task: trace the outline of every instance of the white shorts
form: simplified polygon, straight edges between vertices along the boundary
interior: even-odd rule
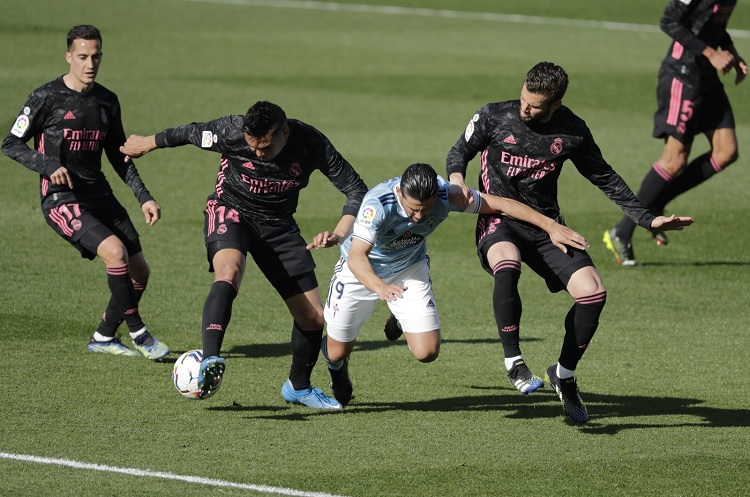
[[[325,305],[324,313],[327,334],[339,342],[350,342],[356,339],[362,326],[373,311],[379,299],[378,295],[357,280],[343,260],[339,260],[334,271]],[[403,293],[403,297],[387,303],[391,311],[400,322],[403,330],[410,333],[421,333],[441,329],[429,274],[429,259],[425,259],[410,266],[400,273],[383,279],[386,284],[396,283],[408,288]]]

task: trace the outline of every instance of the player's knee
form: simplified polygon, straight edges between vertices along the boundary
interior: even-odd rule
[[[97,254],[104,262],[107,266],[114,265],[121,265],[128,262],[128,254],[125,246],[121,243],[114,243],[106,240],[102,242],[97,249]]]
[[[420,362],[425,363],[429,363],[434,361],[438,358],[439,354],[439,349],[435,350],[429,351],[422,351],[419,355],[415,354],[415,358]]]
[[[420,344],[417,346],[410,346],[412,353],[416,359],[420,362],[425,363],[429,363],[434,361],[438,358],[440,350],[440,344],[438,343],[436,344]]]
[[[314,309],[309,312],[299,316],[295,316],[295,321],[300,328],[307,330],[316,330],[323,329],[324,325],[324,320],[322,312],[318,313]]]
[[[331,363],[337,363],[349,357],[354,347],[355,340],[348,342],[340,342],[334,339],[329,335],[324,337],[322,342],[321,349],[326,360]]]
[[[323,329],[324,325],[324,321],[322,317],[319,319],[307,319],[303,320],[300,324],[303,328],[308,329]]]
[[[605,306],[607,299],[607,292],[604,286],[600,284],[595,291],[590,292],[583,297],[579,297],[575,299],[576,304],[586,305],[596,309],[601,309]]]
[[[719,172],[726,168],[730,165],[737,161],[739,157],[739,152],[735,149],[730,151],[714,152],[712,155],[712,159],[715,166],[719,168],[717,172]]]
[[[662,160],[658,162],[658,166],[667,174],[673,178],[687,165],[687,161],[681,157],[676,157],[669,160]]]
[[[145,273],[141,273],[135,274],[131,273],[131,279],[133,283],[135,288],[145,289],[148,284],[149,280],[149,273],[147,270]]]
[[[593,299],[597,300],[601,297],[601,305],[603,305],[606,300],[607,291],[599,274],[596,271],[592,276],[592,278],[586,281],[586,287],[584,291],[579,294],[586,295],[588,299]]]
[[[434,361],[438,358],[439,354],[439,351],[435,351],[431,353],[423,356],[417,357],[418,360],[423,363],[429,363]]]
[[[238,286],[241,279],[243,268],[243,266],[240,261],[223,261],[219,264],[214,263],[214,276],[215,280],[220,280],[229,281]]]
[[[329,349],[327,358],[329,362],[334,363],[336,363],[346,358],[349,355],[342,350],[338,351],[339,350],[330,350]]]
[[[143,286],[147,285],[150,275],[150,267],[145,262],[137,264],[135,264],[131,260],[130,269],[130,274],[131,278],[134,282]]]

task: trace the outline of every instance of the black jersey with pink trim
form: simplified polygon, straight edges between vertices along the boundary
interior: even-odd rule
[[[2,153],[40,174],[40,190],[43,206],[48,207],[65,203],[95,199],[114,194],[102,170],[102,152],[106,154],[115,171],[130,188],[141,204],[153,198],[144,185],[133,162],[126,160],[119,148],[125,141],[119,101],[115,94],[97,83],[85,94],[69,89],[60,77],[31,93],[2,144]],[[73,190],[66,185],[54,185],[48,177],[63,165],[72,176]],[[34,138],[34,148],[30,148],[26,142]]]
[[[696,88],[710,87],[721,84],[716,70],[702,53],[706,47],[727,49],[734,44],[727,30],[728,22],[738,0],[670,0],[660,21],[660,29],[673,39],[662,65],[662,69],[677,77],[685,83]]]
[[[296,212],[300,190],[308,185],[311,174],[317,170],[321,171],[346,198],[342,213],[356,216],[363,197],[367,191],[366,185],[351,165],[339,153],[325,135],[310,125],[294,119],[288,119],[289,133],[287,142],[279,154],[270,161],[256,157],[246,141],[243,129],[243,115],[229,115],[207,122],[189,124],[164,130],[155,136],[157,147],[175,147],[189,144],[221,154],[215,193],[223,203],[237,210],[245,217],[262,222],[293,222],[292,216]]]
[[[562,222],[558,200],[558,181],[564,162],[570,160],[579,172],[621,208],[626,214],[643,227],[649,228],[654,217],[639,201],[624,181],[604,159],[586,123],[563,105],[555,111],[548,122],[526,124],[520,118],[520,100],[489,103],[476,112],[469,122],[465,131],[447,155],[447,175],[458,172],[465,177],[468,164],[477,154],[482,154],[478,185],[480,191],[520,201],[558,222]]]

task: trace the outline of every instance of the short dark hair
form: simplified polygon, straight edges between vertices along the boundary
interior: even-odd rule
[[[401,177],[400,183],[400,187],[402,195],[416,200],[420,202],[423,202],[437,195],[438,191],[438,183],[437,174],[433,167],[424,163],[413,163],[406,169]]]
[[[102,38],[99,30],[94,25],[77,25],[70,29],[67,35],[67,48],[70,50],[76,39],[93,40],[98,40],[100,45],[102,44]]]
[[[568,76],[563,68],[550,62],[540,62],[533,67],[527,74],[524,81],[525,86],[529,92],[543,95],[547,102],[555,102],[561,100],[565,94],[568,86]]]
[[[243,131],[253,138],[262,138],[266,136],[271,132],[276,132],[284,129],[287,122],[287,118],[285,113],[282,108],[277,105],[267,101],[258,101],[249,109],[244,117]]]

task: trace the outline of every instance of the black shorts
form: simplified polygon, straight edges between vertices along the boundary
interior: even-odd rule
[[[566,289],[571,276],[580,268],[594,266],[593,262],[587,252],[569,247],[567,253],[563,252],[553,244],[545,231],[514,220],[489,215],[480,217],[477,230],[477,250],[482,266],[491,275],[493,270],[488,264],[486,254],[490,247],[496,243],[505,241],[513,243],[519,250],[523,262],[544,279],[550,291],[556,293]]]
[[[663,70],[659,72],[659,78],[657,90],[657,101],[658,107],[654,117],[653,137],[664,138],[671,136],[687,145],[691,144],[695,136],[708,131],[727,128],[735,129],[735,123],[732,109],[724,88],[719,80],[717,84],[705,89],[695,88],[686,84],[671,73]]]
[[[219,199],[209,198],[204,214],[205,218],[204,234],[206,243],[209,271],[213,272],[212,260],[219,250],[230,248],[238,250],[245,254],[250,253],[257,266],[283,299],[286,299],[319,287],[314,271],[316,266],[296,223],[273,226],[247,219],[237,211],[225,205]]]
[[[103,240],[113,235],[117,236],[124,244],[130,257],[142,251],[138,233],[133,224],[125,208],[119,203],[115,197],[110,195],[96,200],[74,202],[62,204],[42,209],[46,221],[57,233],[76,248],[84,258],[91,260],[95,259],[98,247]]]

